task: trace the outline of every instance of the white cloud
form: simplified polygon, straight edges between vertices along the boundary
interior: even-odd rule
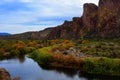
[[[14,1],[19,2],[33,2],[33,0],[2,0],[2,2],[16,2]]]
[[[33,2],[33,0],[32,0],[20,0],[20,2],[26,2],[24,3]]]
[[[93,3],[97,5],[99,0],[79,0],[82,5],[85,3]]]
[[[19,1],[21,4],[22,2],[24,6],[30,9],[28,10],[24,10],[24,8],[20,9],[16,11],[14,11],[14,7],[10,12],[4,12],[4,14],[1,14],[0,12],[0,26],[3,26],[1,27],[0,28],[0,32],[4,31],[5,32],[17,33],[22,32],[35,30],[39,30],[44,28],[49,25],[50,26],[52,27],[53,26],[61,24],[62,22],[58,20],[56,20],[54,19],[60,18],[64,18],[63,23],[65,19],[69,20],[73,18],[72,17],[76,16],[80,17],[82,14],[83,8],[83,4],[86,3],[93,3],[98,4],[98,0],[2,0],[1,2],[0,0],[0,4],[7,3],[5,7],[10,3],[8,2],[13,2],[15,3],[16,1],[18,5]],[[3,9],[4,8],[0,7],[0,11],[3,11]],[[47,18],[51,18],[51,20],[47,20]],[[37,26],[45,26],[43,27],[35,27]],[[17,10],[17,7],[16,8]],[[26,24],[27,23],[29,24]],[[33,25],[34,24],[36,25]],[[42,25],[43,24],[45,25]]]
[[[0,24],[0,26],[3,26],[1,27],[0,28],[1,33],[2,32],[6,32],[14,34],[18,33],[22,33],[28,31],[35,31],[44,30],[42,29],[49,27],[47,26],[40,26],[42,27],[38,26],[25,26],[27,25],[23,26],[25,25],[21,25],[17,24],[19,25],[13,24],[9,24],[3,25],[5,24]],[[8,26],[9,26],[9,27],[8,28]],[[22,26],[22,29],[21,27]]]

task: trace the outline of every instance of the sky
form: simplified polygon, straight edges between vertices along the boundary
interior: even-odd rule
[[[64,21],[67,20],[69,21],[72,20],[73,17],[80,17],[82,15],[83,9],[83,4],[86,3],[95,3],[96,5],[98,4],[98,0],[0,0],[0,32],[7,32],[13,34],[21,33],[29,31],[37,31],[42,30],[49,27],[55,27],[55,26],[63,24]]]

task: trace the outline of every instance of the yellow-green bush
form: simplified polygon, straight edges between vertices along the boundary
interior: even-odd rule
[[[90,58],[85,61],[85,63],[84,67],[87,73],[94,74],[110,75],[116,76],[120,76],[120,59],[113,59],[101,57],[102,58]]]
[[[36,50],[29,56],[32,58],[36,61],[41,65],[45,66],[46,65],[47,66],[51,58],[51,55],[49,53],[45,53],[43,50],[39,49],[37,50]]]

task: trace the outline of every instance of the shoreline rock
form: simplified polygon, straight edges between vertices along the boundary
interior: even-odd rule
[[[6,69],[2,68],[0,68],[0,80],[12,80],[9,73]]]

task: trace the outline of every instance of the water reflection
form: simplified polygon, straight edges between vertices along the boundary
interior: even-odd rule
[[[25,55],[20,55],[22,56],[11,57],[0,60],[1,63],[2,61],[5,62],[9,62],[9,60],[13,60],[11,61],[14,62],[19,61],[20,63],[24,63],[26,58],[25,59]]]
[[[82,72],[80,72],[80,71],[76,69],[72,69],[60,68],[47,67],[43,67],[43,65],[41,68],[48,71],[55,71],[56,73],[65,74],[67,77],[74,78],[77,74],[78,76],[81,80],[120,80],[120,77],[114,76],[109,76],[97,75],[93,75]]]
[[[109,76],[97,75],[94,74],[94,75],[89,74],[85,73],[81,73],[80,72],[79,77],[85,77],[89,79],[87,80],[120,80],[120,77],[118,76]]]
[[[24,55],[20,56],[18,56],[19,61],[20,63],[24,63],[25,59],[26,59]]]
[[[41,68],[48,71],[55,71],[57,73],[64,74],[68,77],[72,78],[73,77],[80,72],[76,69],[72,69],[64,68],[58,68],[52,67],[48,67],[40,66],[39,64],[40,68]]]

